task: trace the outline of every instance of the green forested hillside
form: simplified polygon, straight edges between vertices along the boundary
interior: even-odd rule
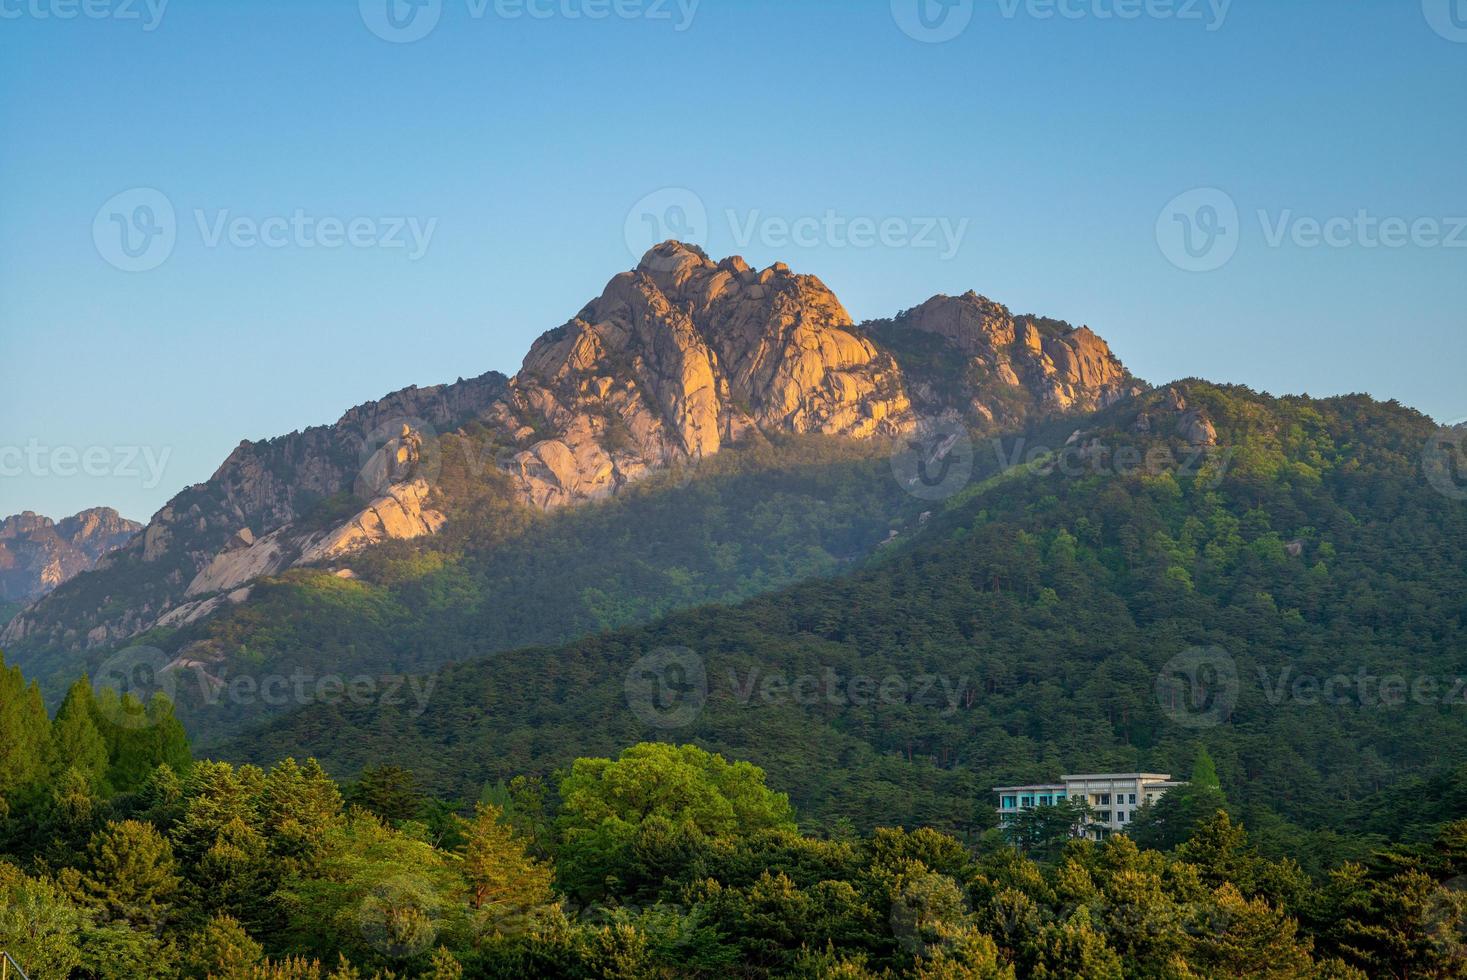
[[[655,618],[671,610],[707,603],[730,603],[805,579],[832,575],[869,555],[895,528],[909,527],[930,504],[906,494],[893,478],[884,448],[815,436],[774,441],[758,440],[721,453],[698,466],[656,475],[607,501],[545,514],[506,503],[482,474],[459,472],[461,462],[490,450],[445,450],[441,481],[456,518],[433,539],[383,544],[350,559],[352,579],[325,570],[294,570],[254,585],[250,602],[183,629],[154,631],[126,645],[156,648],[159,663],[183,655],[202,668],[179,671],[171,691],[194,738],[203,744],[281,706],[259,698],[204,697],[203,670],[213,682],[303,673],[313,678],[422,672],[530,644],[559,642]],[[16,660],[55,695],[82,670],[96,670],[120,652],[115,646],[93,651],[81,662],[71,649],[21,649]]]
[[[1360,844],[1359,832],[1414,839],[1460,811],[1462,778],[1443,771],[1467,758],[1467,709],[1455,678],[1467,672],[1467,508],[1424,481],[1419,458],[1434,425],[1418,413],[1363,397],[1282,399],[1194,382],[1115,407],[1089,423],[1058,467],[1039,461],[969,485],[910,537],[850,576],[815,581],[729,607],[703,607],[565,645],[500,654],[443,670],[421,714],[418,705],[317,704],[228,745],[231,756],[265,760],[308,751],[347,773],[384,759],[410,764],[435,788],[458,795],[517,773],[545,773],[576,758],[651,737],[689,741],[759,762],[814,826],[921,824],[970,835],[991,824],[990,785],[1089,770],[1184,771],[1199,742],[1209,747],[1262,844],[1296,844],[1304,831],[1321,862]],[[1217,445],[1198,458],[1176,434],[1200,411],[1215,425]],[[1378,817],[1380,800],[1405,787],[1388,826]],[[1189,416],[1170,400],[1184,392]],[[1131,466],[1150,449],[1153,466]],[[1201,667],[1190,693],[1185,672]]]

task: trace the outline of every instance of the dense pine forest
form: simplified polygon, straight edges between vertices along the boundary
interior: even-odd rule
[[[678,976],[1003,978],[1007,977],[1459,977],[1467,963],[1467,820],[1444,824],[1423,844],[1387,848],[1313,876],[1292,859],[1263,857],[1234,815],[1207,753],[1199,752],[1190,784],[1145,808],[1133,834],[1099,842],[1069,838],[1070,814],[1037,811],[1015,827],[966,842],[929,827],[881,827],[865,835],[844,824],[820,834],[805,833],[787,796],[769,789],[762,769],[690,746],[642,742],[610,758],[579,758],[550,778],[524,777],[483,787],[476,799],[444,800],[424,793],[410,770],[374,765],[343,787],[315,763],[287,759],[268,768],[191,759],[166,699],[147,705],[78,683],[49,719],[36,689],[11,667],[0,672],[0,945],[35,978],[201,978],[522,977],[649,978]]]

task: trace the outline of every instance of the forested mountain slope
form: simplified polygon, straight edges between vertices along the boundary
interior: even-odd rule
[[[989,787],[1085,770],[1185,771],[1199,741],[1208,746],[1262,835],[1290,833],[1278,818],[1315,831],[1372,822],[1360,802],[1392,787],[1413,786],[1413,797],[1397,803],[1394,837],[1438,821],[1442,795],[1461,791],[1441,770],[1467,757],[1467,712],[1457,677],[1467,673],[1467,506],[1426,479],[1421,458],[1437,427],[1419,413],[1366,398],[1273,398],[1245,390],[1187,381],[1116,406],[1095,417],[1056,460],[1010,441],[976,449],[1020,462],[1000,475],[973,482],[867,568],[728,607],[705,607],[562,646],[520,650],[445,669],[424,704],[313,704],[228,746],[233,756],[264,759],[309,751],[343,772],[383,759],[414,767],[439,790],[471,794],[481,782],[540,771],[648,737],[690,741],[763,763],[772,782],[817,823],[926,824],[968,833],[992,822]]]

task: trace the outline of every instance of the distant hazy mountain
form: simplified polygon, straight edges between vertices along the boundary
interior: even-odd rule
[[[96,564],[102,556],[122,546],[143,528],[141,524],[124,518],[111,508],[100,507],[88,509],[58,522],[30,511],[5,518],[0,524],[0,601],[18,603],[34,600]]]

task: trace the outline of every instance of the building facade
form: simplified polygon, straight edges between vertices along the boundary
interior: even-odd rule
[[[1037,807],[1057,805],[1070,799],[1083,798],[1089,805],[1092,812],[1089,819],[1075,829],[1076,835],[1100,839],[1114,832],[1124,832],[1140,807],[1159,798],[1169,790],[1185,782],[1172,780],[1169,774],[1145,773],[1065,774],[1058,783],[996,787],[1000,827],[1009,827],[1017,813]]]

